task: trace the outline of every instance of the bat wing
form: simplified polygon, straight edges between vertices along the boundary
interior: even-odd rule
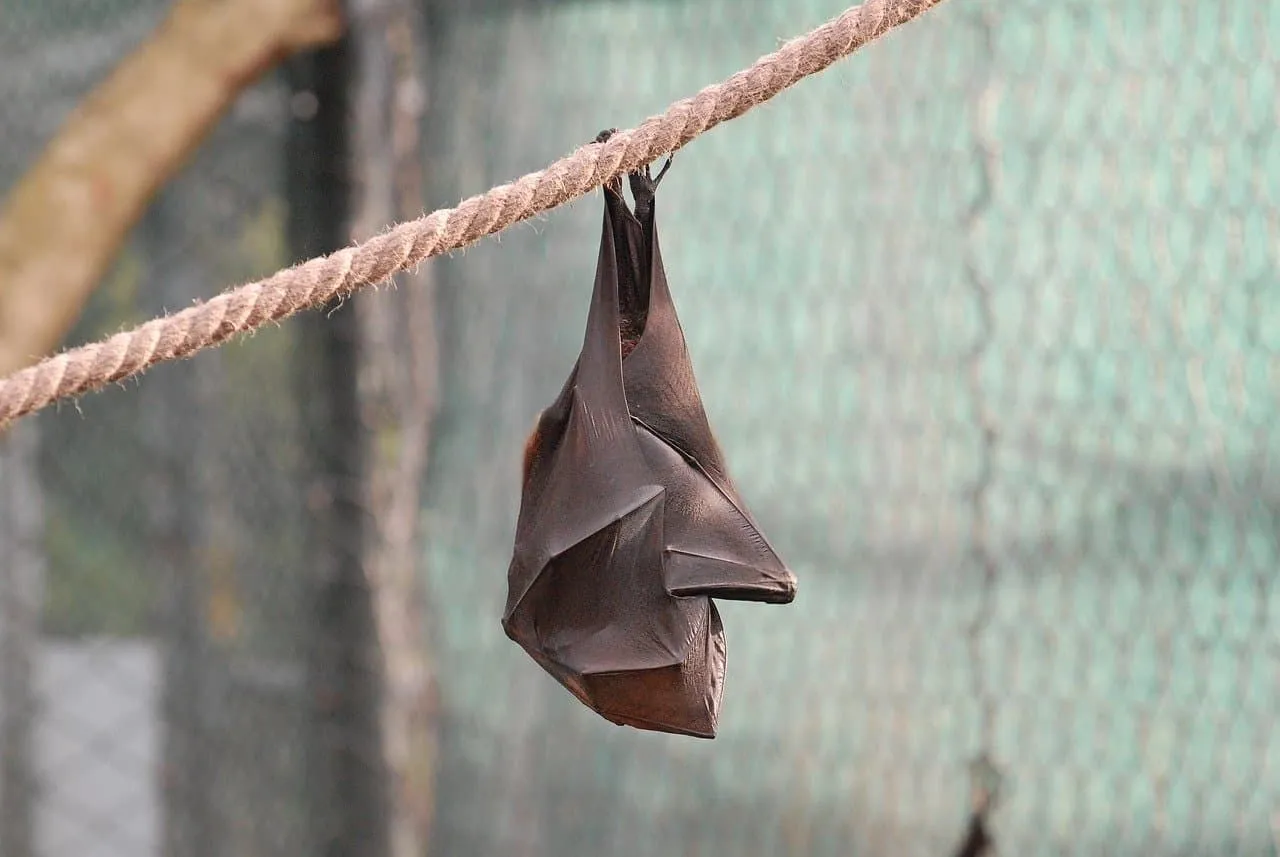
[[[633,242],[646,250],[639,263],[648,267],[649,301],[642,336],[623,362],[625,394],[645,458],[656,478],[667,490],[664,565],[668,591],[676,596],[705,595],[734,600],[789,604],[795,597],[796,579],[760,531],[734,486],[705,414],[682,330],[667,283],[650,204],[646,224],[631,216],[627,225]]]
[[[611,213],[607,207],[596,280],[581,356],[558,398],[540,417],[526,455],[526,469],[503,623],[506,633],[583,702],[612,721],[642,728],[713,737],[723,685],[725,650],[720,620],[708,598],[674,598],[668,593],[662,572],[667,516],[665,487],[655,480],[628,409],[624,390],[619,335],[619,256]]]
[[[658,479],[666,486],[666,536],[663,560],[666,590],[674,596],[702,595],[724,599],[774,603],[791,603],[797,585],[793,574],[778,557],[752,520],[719,484],[674,448],[671,443],[642,425],[640,429],[641,446]]]
[[[721,621],[710,598],[674,598],[666,592],[661,574],[663,502],[660,498],[552,560],[530,593],[522,610],[535,630],[535,644],[524,646],[542,666],[587,705],[616,724],[713,738],[723,691],[726,651]]]
[[[670,667],[625,673],[605,673],[587,676],[586,684],[596,703],[593,707],[612,722],[637,728],[714,739],[723,694],[726,659],[726,646],[723,627],[714,603],[708,598],[686,599],[699,606],[690,629],[690,643],[684,662]]]

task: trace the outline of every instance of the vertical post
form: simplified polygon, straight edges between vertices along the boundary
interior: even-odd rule
[[[363,495],[368,515],[364,565],[370,585],[384,682],[380,714],[381,754],[389,781],[389,857],[426,857],[433,818],[437,745],[437,687],[430,655],[419,569],[421,554],[419,536],[420,488],[426,469],[431,427],[437,404],[438,362],[433,266],[396,276],[397,288],[354,303],[361,339],[359,390],[366,449]],[[427,43],[419,0],[386,0],[353,8],[349,29],[353,45],[352,153],[354,186],[352,240],[366,240],[391,223],[417,216],[424,209],[422,125],[428,98],[425,51]]]
[[[167,857],[217,857],[219,833],[213,800],[217,758],[209,731],[209,657],[204,622],[204,571],[199,549],[201,534],[201,501],[196,463],[203,435],[191,373],[184,368],[159,366],[138,394],[149,454],[146,490],[147,515],[153,573],[163,597],[161,647],[163,674],[161,696],[162,738],[162,853]],[[204,293],[195,263],[183,255],[170,256],[183,238],[179,220],[183,207],[173,188],[160,192],[140,225],[148,259],[175,258],[174,264],[152,270],[146,294],[158,309],[172,311]]]
[[[387,800],[379,718],[382,677],[370,593],[363,565],[366,525],[363,498],[364,448],[357,383],[360,357],[359,321],[350,306],[337,305],[299,319],[296,372],[309,472],[301,493],[311,517],[313,555],[308,564],[315,572],[314,628],[309,669],[314,728],[309,751],[312,827],[318,839],[314,852],[323,857],[384,857],[387,853]],[[349,145],[349,105],[352,50],[348,35],[333,46],[293,59],[288,68],[293,114],[286,145],[289,252],[296,260],[327,253],[347,244],[350,232],[351,188]]]
[[[34,727],[38,714],[34,675],[38,652],[44,586],[43,499],[36,466],[39,446],[38,421],[29,419],[0,434],[0,855],[7,857],[35,857],[34,821],[39,789],[34,774]]]

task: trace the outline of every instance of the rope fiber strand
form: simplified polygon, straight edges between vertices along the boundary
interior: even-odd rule
[[[674,104],[634,129],[618,132],[604,143],[587,144],[542,170],[463,201],[456,208],[439,210],[397,226],[357,246],[312,259],[222,294],[172,315],[158,318],[100,341],[62,352],[0,380],[0,427],[64,398],[75,397],[140,373],[156,363],[185,358],[232,337],[377,284],[432,257],[460,249],[510,226],[586,194],[618,174],[627,173],[673,152],[719,124],[735,118],[942,2],[938,0],[867,0],[756,61],[751,67]]]

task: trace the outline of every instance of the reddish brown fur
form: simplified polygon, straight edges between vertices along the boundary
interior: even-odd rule
[[[527,481],[533,464],[534,458],[540,439],[540,432],[539,432],[541,416],[540,415],[538,421],[526,441],[523,454],[522,481]]]
[[[620,339],[621,357],[625,360],[638,344],[640,336],[640,332],[634,330],[634,325],[629,323],[624,319],[622,323],[622,328],[620,332]]]

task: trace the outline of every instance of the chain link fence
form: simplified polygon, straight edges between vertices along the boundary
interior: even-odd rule
[[[149,373],[144,380],[45,413],[18,428],[38,450],[27,456],[37,477],[9,505],[19,510],[39,500],[44,514],[32,524],[40,544],[41,594],[18,604],[40,613],[31,637],[18,637],[12,620],[4,643],[9,665],[26,660],[32,680],[5,689],[0,715],[11,733],[24,723],[25,746],[8,743],[0,795],[6,809],[0,852],[15,857],[121,857],[279,854],[311,851],[304,797],[305,678],[314,585],[304,562],[307,526],[300,503],[299,413],[289,359],[296,331],[285,329]],[[274,77],[247,91],[179,176],[156,197],[68,338],[74,343],[94,339],[209,296],[227,284],[263,275],[290,261],[283,238],[287,91]],[[159,23],[169,4],[155,0],[7,5],[0,11],[0,188],[12,186],[79,100]],[[8,578],[9,607],[21,595]],[[5,572],[17,571],[6,548]]]
[[[438,285],[440,398],[429,436],[419,570],[440,697],[430,853],[450,855],[954,855],[971,816],[971,761],[985,755],[1002,776],[987,828],[1001,854],[1280,854],[1280,464],[1280,293],[1273,282],[1280,226],[1280,1],[950,0],[925,18],[681,151],[657,198],[665,261],[710,418],[749,506],[801,583],[792,606],[721,604],[731,651],[719,738],[707,743],[615,728],[582,707],[503,636],[498,624],[518,500],[519,449],[537,411],[554,397],[580,345],[601,217],[598,194],[429,267]],[[318,788],[315,744],[348,742],[317,695],[327,611],[315,547],[314,418],[303,320],[41,415],[2,452],[6,536],[39,572],[38,600],[7,558],[0,664],[30,664],[25,703],[4,684],[0,822],[16,831],[27,818],[37,855],[340,855]],[[425,3],[418,50],[427,100],[421,148],[429,210],[541,166],[609,126],[628,127],[842,10],[840,0],[594,0],[487,3]],[[142,222],[70,339],[91,339],[287,264],[300,164],[289,144],[298,85],[282,73],[249,90]],[[0,187],[10,186],[71,107],[161,16],[160,1],[30,4],[0,1]],[[42,503],[41,536],[21,542],[21,513]],[[38,623],[14,607],[38,603]],[[37,462],[27,479],[10,462]]]

